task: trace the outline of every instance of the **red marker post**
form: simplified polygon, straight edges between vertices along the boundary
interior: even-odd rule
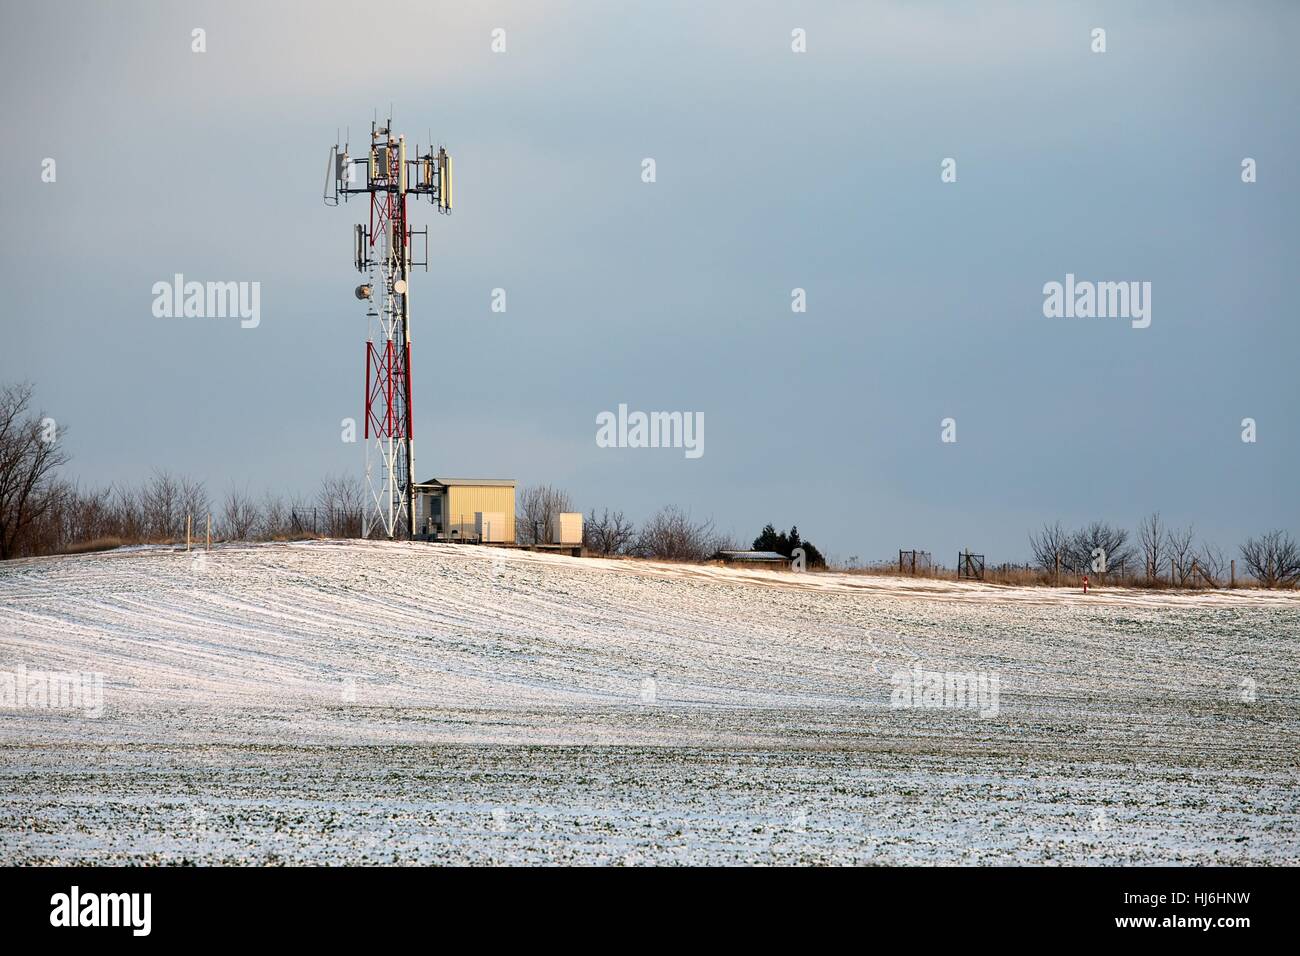
[[[1088,590],[1089,580],[1087,575],[1085,574],[1082,578],[1083,593],[1087,594]]]

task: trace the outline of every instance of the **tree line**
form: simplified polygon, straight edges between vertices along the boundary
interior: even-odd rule
[[[183,539],[191,518],[196,539],[206,534],[209,514],[216,540],[273,540],[316,534],[331,537],[360,537],[365,490],[358,478],[327,476],[314,496],[289,498],[269,493],[259,499],[233,485],[214,501],[203,481],[159,469],[138,486],[119,484],[87,489],[63,477],[60,470],[68,463],[61,429],[33,407],[33,387],[25,383],[0,387],[0,559]],[[1092,573],[1099,555],[1104,555],[1104,574],[1117,574],[1128,581],[1179,586],[1221,586],[1231,579],[1231,560],[1218,547],[1196,535],[1193,527],[1174,528],[1155,513],[1142,520],[1135,540],[1126,529],[1099,520],[1069,531],[1058,520],[1028,537],[1035,564],[1046,575]],[[724,550],[742,550],[733,537],[717,530],[711,519],[698,519],[678,506],[668,504],[637,526],[620,510],[593,510],[584,518],[584,547],[592,553],[688,561],[706,561]],[[1244,573],[1264,587],[1294,587],[1300,584],[1300,548],[1289,533],[1279,528],[1248,539],[1239,549]],[[524,545],[545,543],[552,517],[575,509],[568,493],[547,484],[523,489],[517,502],[516,537]],[[794,527],[783,533],[769,523],[752,542],[752,549],[790,556],[802,548],[808,568],[826,566],[825,556]]]
[[[687,511],[675,505],[666,505],[651,515],[638,527],[622,511],[603,508],[598,513],[594,508],[583,519],[583,546],[588,552],[603,556],[623,556],[682,561],[706,561],[724,551],[744,549],[731,535],[718,531],[711,519],[696,519]],[[574,511],[572,497],[565,491],[546,484],[522,489],[517,503],[516,536],[518,543],[528,545],[545,543],[548,528],[556,514]],[[752,550],[777,552],[789,558],[802,547],[807,567],[825,567],[825,558],[813,544],[802,539],[796,526],[788,532],[779,532],[769,523],[752,542]]]
[[[583,547],[589,552],[603,556],[624,556],[686,561],[704,561],[720,551],[735,548],[734,540],[716,530],[711,519],[695,519],[687,511],[669,504],[647,518],[639,528],[621,511],[604,508],[599,513],[593,508],[583,521]],[[555,514],[575,511],[571,497],[566,491],[545,484],[522,489],[517,503],[516,541],[524,546],[547,542],[547,530]]]
[[[183,541],[190,521],[195,539],[205,537],[210,515],[217,540],[269,540],[318,533],[330,536],[359,536],[363,489],[360,482],[348,477],[326,477],[314,496],[288,499],[270,492],[260,499],[233,485],[214,501],[203,481],[158,468],[138,486],[116,483],[103,487],[84,487],[59,473],[69,460],[63,446],[63,430],[41,412],[33,410],[33,387],[25,383],[0,387],[0,559],[112,547],[127,544]]]
[[[1191,525],[1181,528],[1168,525],[1157,511],[1140,521],[1135,541],[1126,529],[1098,520],[1070,532],[1058,520],[1028,537],[1035,565],[1047,575],[1063,573],[1078,575],[1094,573],[1116,574],[1130,581],[1151,586],[1166,584],[1177,587],[1221,587],[1232,582],[1232,559],[1215,544],[1198,536]],[[1293,587],[1300,583],[1300,548],[1288,532],[1278,529],[1248,539],[1239,549],[1244,573],[1263,587]]]

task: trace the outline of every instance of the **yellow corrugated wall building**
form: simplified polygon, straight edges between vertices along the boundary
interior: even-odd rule
[[[474,534],[476,512],[493,513],[498,512],[505,515],[506,525],[506,541],[512,544],[515,540],[515,486],[452,485],[447,492],[448,503],[447,518],[451,526],[461,528],[462,536]]]
[[[515,540],[515,481],[500,479],[466,479],[444,478],[430,480],[417,486],[420,501],[417,528],[423,531],[425,519],[432,516],[441,536],[452,538],[471,538],[475,536],[475,514],[481,512],[486,514],[499,513],[503,515],[506,523],[505,541],[513,544]]]

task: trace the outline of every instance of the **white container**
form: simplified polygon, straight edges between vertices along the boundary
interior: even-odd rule
[[[505,543],[507,528],[505,514],[498,512],[475,512],[475,535],[481,542]]]
[[[549,543],[561,545],[581,545],[583,537],[583,513],[558,513],[552,516],[549,531]]]

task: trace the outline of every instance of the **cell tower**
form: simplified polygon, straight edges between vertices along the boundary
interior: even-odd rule
[[[414,230],[408,220],[407,196],[428,197],[443,214],[452,210],[452,162],[444,147],[420,155],[418,143],[408,160],[405,135],[393,135],[391,118],[382,126],[373,121],[368,155],[353,159],[347,143],[331,148],[323,201],[333,207],[357,194],[369,194],[369,222],[354,226],[354,265],[367,278],[356,290],[356,297],[367,304],[368,332],[365,353],[365,422],[367,496],[361,522],[364,537],[381,534],[390,539],[413,536],[415,529],[409,271],[416,266],[428,269],[428,229]],[[415,239],[423,239],[422,261],[412,257]],[[364,169],[365,185],[358,185],[358,169]]]

